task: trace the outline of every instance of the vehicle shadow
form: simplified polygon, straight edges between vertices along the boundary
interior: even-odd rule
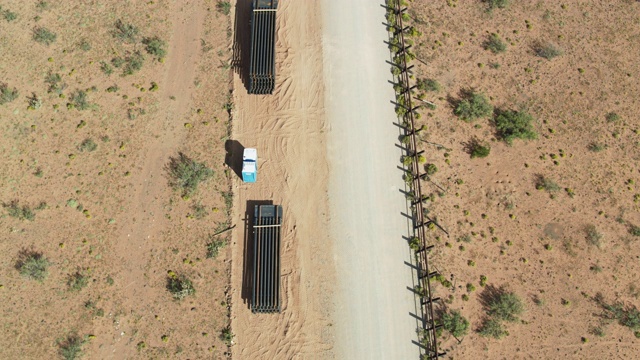
[[[253,234],[254,210],[256,206],[265,205],[273,205],[273,201],[269,200],[248,200],[246,203],[246,210],[244,220],[244,236],[243,259],[243,269],[242,284],[241,297],[248,308],[250,308],[252,296],[253,280],[253,259],[254,253]]]
[[[252,0],[238,0],[236,4],[234,24],[234,34],[232,62],[232,66],[234,70],[238,75],[248,92],[249,83],[248,81],[249,73],[249,65],[251,38],[251,18]]]
[[[236,175],[240,178],[242,178],[242,167],[244,147],[239,141],[235,140],[227,140],[225,143],[225,149],[226,153],[225,158],[225,164],[233,170]]]

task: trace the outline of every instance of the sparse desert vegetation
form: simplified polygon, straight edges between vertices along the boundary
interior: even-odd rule
[[[439,170],[425,179],[423,191],[441,195],[427,197],[424,210],[448,231],[449,237],[433,228],[431,259],[440,274],[431,278],[437,296],[445,298],[446,306],[469,320],[472,330],[459,342],[443,334],[441,348],[454,358],[510,358],[521,352],[537,358],[639,356],[637,350],[624,344],[610,348],[603,345],[609,340],[632,344],[640,333],[635,323],[639,303],[634,274],[639,270],[634,257],[640,256],[635,246],[640,232],[638,177],[640,119],[636,113],[634,99],[640,95],[633,55],[617,53],[616,48],[639,50],[636,42],[627,40],[640,34],[628,9],[640,9],[638,2],[612,2],[559,3],[550,1],[524,2],[486,0],[433,2],[418,0],[409,2],[405,25],[416,29],[410,39],[415,90],[413,96],[433,103],[418,110],[418,126],[426,126],[419,134],[426,162]],[[443,283],[448,277],[455,278],[462,293],[447,298],[453,282]],[[436,92],[427,89],[424,79],[440,84]],[[449,324],[452,314],[443,312],[441,320]],[[562,321],[571,321],[576,325],[563,329]],[[539,342],[553,347],[554,351],[539,347]],[[589,356],[582,349],[590,345]]]
[[[230,174],[224,172],[224,137],[229,135],[229,70],[217,66],[231,57],[231,39],[226,35],[231,19],[217,10],[216,5],[113,1],[94,4],[66,1],[17,1],[0,3],[0,35],[0,153],[0,226],[2,230],[0,281],[1,312],[4,322],[0,344],[3,359],[96,359],[112,357],[139,359],[163,357],[226,358],[227,344],[217,336],[205,337],[201,333],[218,334],[230,326],[228,300],[229,250],[222,244],[206,247],[218,224],[229,223],[230,210],[221,192],[230,192]],[[184,176],[176,192],[168,183],[167,163],[181,151],[199,160],[177,172]],[[212,51],[203,57],[199,41],[183,40],[184,33],[206,42]],[[179,273],[168,292],[166,271],[169,267]],[[161,335],[170,335],[168,342],[162,342]]]

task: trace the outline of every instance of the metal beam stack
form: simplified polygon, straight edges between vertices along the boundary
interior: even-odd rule
[[[281,311],[280,290],[280,254],[281,244],[280,229],[282,222],[282,206],[276,205],[260,205],[255,207],[253,229],[254,240],[253,283],[253,292],[251,306],[252,313],[273,313]]]
[[[251,50],[249,72],[249,93],[254,94],[272,94],[275,86],[275,45],[276,13],[278,2],[277,0],[254,0],[253,3],[251,27]]]

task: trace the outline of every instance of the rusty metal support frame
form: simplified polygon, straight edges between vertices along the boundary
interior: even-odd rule
[[[420,300],[422,316],[422,327],[427,341],[421,345],[429,359],[439,359],[446,354],[438,352],[437,329],[443,325],[436,325],[433,303],[441,299],[432,297],[432,291],[429,278],[436,273],[429,271],[429,263],[428,254],[433,245],[428,245],[427,238],[427,225],[434,222],[430,219],[425,221],[423,205],[423,196],[421,186],[422,173],[420,168],[420,164],[417,158],[422,151],[418,152],[418,143],[414,112],[419,106],[414,107],[412,104],[410,76],[408,71],[414,66],[407,66],[407,48],[404,35],[409,26],[403,26],[402,16],[407,8],[400,8],[400,0],[395,0],[392,6],[383,6],[395,15],[396,23],[393,27],[393,37],[398,37],[400,49],[395,54],[401,58],[401,63],[396,65],[401,71],[397,78],[404,91],[397,95],[404,98],[404,107],[407,111],[403,116],[404,122],[410,124],[410,129],[405,129],[406,135],[410,137],[410,141],[405,152],[409,156],[416,156],[408,170],[413,176],[413,182],[410,187],[414,198],[419,200],[410,202],[413,212],[414,235],[420,239],[420,251],[416,252],[416,263],[419,275],[425,275],[418,277],[419,285],[423,291],[420,295]],[[437,227],[444,231],[436,222]]]

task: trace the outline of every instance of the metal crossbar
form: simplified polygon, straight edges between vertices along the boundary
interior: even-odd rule
[[[398,2],[394,2],[394,7],[390,8],[395,15],[396,23],[394,35],[399,37],[400,49],[397,53],[401,60],[398,66],[401,70],[398,80],[407,91],[403,91],[400,95],[404,100],[406,112],[403,119],[409,123],[411,131],[405,130],[410,139],[407,151],[407,156],[415,156],[410,169],[413,179],[412,187],[414,199],[419,199],[412,202],[413,209],[414,235],[419,238],[421,251],[416,252],[417,264],[419,273],[427,276],[420,276],[418,281],[422,290],[421,296],[422,326],[426,341],[421,344],[429,359],[438,359],[446,354],[438,351],[436,331],[438,327],[435,322],[433,303],[440,298],[432,298],[432,292],[429,277],[433,273],[429,271],[428,251],[423,251],[434,247],[428,245],[425,227],[432,223],[441,228],[438,224],[424,218],[423,199],[424,199],[421,188],[421,180],[423,176],[417,156],[418,141],[416,136],[414,111],[417,107],[412,106],[412,101],[409,71],[414,65],[407,66],[407,55],[404,34],[409,27],[403,25],[402,15],[407,8],[398,8]]]

